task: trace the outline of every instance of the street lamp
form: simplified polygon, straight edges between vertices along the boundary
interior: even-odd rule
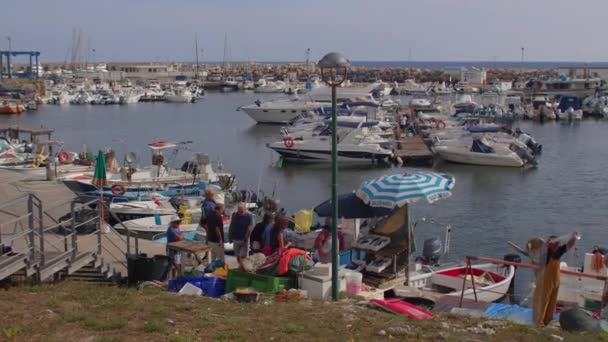
[[[6,36],[6,38],[8,41],[8,47],[7,66],[8,79],[12,78],[11,63],[12,44],[12,40],[10,36]]]
[[[339,293],[338,279],[339,257],[338,234],[337,228],[338,222],[337,185],[337,174],[338,170],[337,159],[337,138],[336,133],[337,129],[336,106],[337,99],[336,88],[346,80],[348,69],[351,66],[349,60],[341,54],[336,52],[331,52],[324,56],[318,63],[321,73],[322,80],[331,87],[332,95],[332,119],[331,123],[332,139],[331,167],[332,171],[331,190],[332,220],[332,299],[337,302]]]

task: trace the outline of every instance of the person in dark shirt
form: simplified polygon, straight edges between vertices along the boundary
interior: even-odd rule
[[[253,229],[253,217],[247,210],[245,203],[241,202],[238,205],[237,212],[232,215],[229,232],[230,238],[233,244],[234,253],[238,261],[240,270],[244,270],[243,259],[248,256],[250,235]]]
[[[223,203],[216,203],[215,208],[208,216],[206,222],[206,227],[207,241],[208,245],[212,247],[211,253],[214,260],[220,260],[224,261],[224,225],[223,221],[224,205]]]
[[[216,205],[217,205],[213,191],[209,190],[207,190],[205,194],[205,198],[202,204],[201,209],[201,213],[200,226],[205,227],[207,223],[206,224],[207,217],[211,215],[215,209]]]
[[[548,325],[552,321],[557,304],[557,300],[560,284],[560,259],[567,251],[573,247],[578,237],[578,233],[574,232],[565,245],[560,245],[559,239],[555,236],[551,236],[546,244],[546,259],[541,261],[546,263],[537,276],[536,285],[534,292],[533,315],[534,321],[537,325],[544,326]]]
[[[181,223],[181,218],[177,215],[173,215],[170,219],[170,224],[166,232],[167,243],[177,242],[183,240],[184,236],[184,232],[181,231],[179,227]],[[177,274],[181,272],[181,259],[182,257],[181,252],[171,249],[167,247],[167,255],[172,258],[173,264],[171,271],[172,277],[175,278]]]
[[[251,247],[252,253],[257,253],[263,251],[264,243],[264,232],[267,226],[272,223],[273,217],[271,213],[265,213],[263,217],[262,221],[255,225],[251,234],[250,240],[251,242]]]

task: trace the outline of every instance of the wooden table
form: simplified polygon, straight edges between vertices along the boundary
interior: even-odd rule
[[[185,240],[173,242],[167,244],[167,248],[170,250],[178,251],[182,253],[191,254],[197,256],[197,261],[202,265],[202,260],[207,259],[207,263],[211,263],[213,259],[211,246],[204,243],[200,242]],[[206,255],[203,258],[199,259],[198,256],[202,254]],[[182,271],[183,273],[183,266]]]

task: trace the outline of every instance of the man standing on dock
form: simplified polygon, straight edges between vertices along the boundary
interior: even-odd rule
[[[232,215],[229,233],[230,238],[233,243],[234,253],[238,261],[240,270],[244,270],[243,263],[243,259],[248,256],[249,244],[250,237],[253,227],[254,220],[251,214],[247,212],[246,204],[242,202],[239,202],[237,212]]]
[[[538,275],[534,292],[533,305],[534,322],[540,326],[547,326],[553,319],[557,304],[557,300],[560,284],[560,259],[567,251],[573,247],[578,237],[578,233],[574,232],[570,237],[565,245],[560,245],[560,239],[555,236],[550,236],[542,255],[541,262],[544,262]]]
[[[223,220],[224,204],[218,201],[215,206],[215,210],[208,216],[206,221],[207,241],[208,245],[212,248],[211,250],[212,256],[214,260],[220,260],[224,261],[224,233],[223,229],[224,225]]]

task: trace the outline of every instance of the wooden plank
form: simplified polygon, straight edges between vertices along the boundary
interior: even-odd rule
[[[189,253],[195,254],[202,253],[206,253],[211,250],[210,246],[203,243],[199,243],[191,241],[185,240],[174,242],[167,244],[169,248]]]

